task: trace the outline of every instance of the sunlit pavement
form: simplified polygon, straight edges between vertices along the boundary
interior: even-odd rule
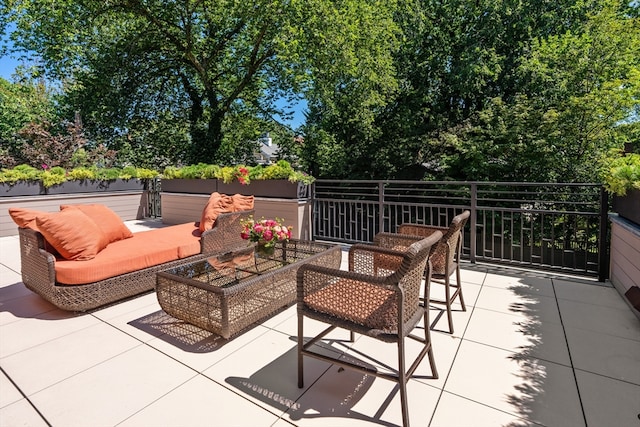
[[[396,384],[305,357],[305,388],[297,389],[296,356],[296,306],[289,307],[229,341],[173,318],[162,311],[153,292],[88,313],[69,313],[55,308],[21,284],[18,236],[0,237],[0,426],[288,426],[402,425],[400,402]],[[432,379],[427,360],[422,363],[408,386],[410,419],[413,426],[640,426],[640,322],[612,285],[587,279],[491,266],[464,263],[462,275],[467,312],[456,306],[453,336],[447,332],[446,317],[436,305],[431,311],[433,347],[440,379]],[[333,348],[383,369],[396,366],[396,346],[358,335],[355,344],[347,343],[348,333],[334,334]],[[130,220],[127,224],[135,231],[143,229],[150,223]],[[304,326],[310,336],[323,325],[309,321]],[[418,350],[413,341],[408,340],[409,358]],[[432,296],[437,298],[441,287],[434,285]]]

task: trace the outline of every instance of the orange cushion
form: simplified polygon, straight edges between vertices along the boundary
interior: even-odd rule
[[[37,226],[36,221],[37,216],[49,214],[49,212],[41,211],[25,208],[9,208],[9,214],[16,224],[21,228],[28,228],[36,231],[40,231]],[[59,256],[57,250],[44,238],[44,249],[55,256]]]
[[[232,196],[233,202],[234,212],[249,210],[254,209],[254,195],[248,195],[236,194]]]
[[[132,232],[126,226],[122,221],[119,216],[105,205],[97,204],[90,204],[86,205],[61,205],[60,210],[73,209],[77,209],[81,211],[94,221],[107,237],[109,243],[128,238],[133,236]]]
[[[313,310],[340,318],[370,328],[390,331],[397,328],[397,304],[394,292],[388,289],[363,282],[352,280],[342,279],[306,296],[303,301]]]
[[[234,206],[233,197],[215,192],[211,194],[211,195],[204,209],[203,210],[199,228],[201,232],[212,229],[219,214],[224,213],[233,212]]]
[[[37,216],[36,223],[39,230],[50,244],[59,252],[61,256],[67,259],[78,260],[88,260],[94,258],[100,251],[106,247],[109,242],[106,236],[98,226],[86,215],[82,211],[75,209],[68,209],[63,211],[55,213],[49,213]]]
[[[197,226],[192,223],[188,223],[147,231],[134,233],[132,238],[126,239],[111,243],[93,259],[81,262],[66,260],[55,261],[56,282],[68,285],[79,285],[91,283],[193,255],[200,253],[200,233]]]
[[[34,230],[39,231],[36,224],[36,217],[39,215],[45,215],[49,212],[39,211],[35,210],[26,208],[9,208],[9,213],[14,222],[21,228],[29,228]]]

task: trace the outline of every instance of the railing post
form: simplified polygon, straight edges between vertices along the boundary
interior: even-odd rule
[[[316,227],[315,223],[317,215],[317,209],[315,199],[315,182],[312,182],[309,189],[310,193],[309,195],[310,197],[310,216],[309,220],[310,224],[310,240],[314,241],[316,236]]]
[[[598,280],[603,283],[609,276],[609,250],[610,244],[609,239],[608,226],[609,196],[604,187],[601,187],[600,192],[600,202],[599,225],[598,250]]]
[[[471,263],[476,263],[477,237],[477,183],[473,182],[472,181],[471,185],[470,218],[470,259]]]
[[[383,227],[384,227],[384,182],[382,181],[378,181],[378,196],[379,218],[379,225],[378,232],[382,232],[385,231]]]

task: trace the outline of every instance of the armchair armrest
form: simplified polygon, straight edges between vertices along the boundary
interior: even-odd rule
[[[56,282],[55,263],[55,256],[45,250],[44,238],[40,232],[26,228],[18,228],[19,238],[20,238],[21,272],[23,283],[30,289],[39,293],[44,291],[47,296],[54,287]]]

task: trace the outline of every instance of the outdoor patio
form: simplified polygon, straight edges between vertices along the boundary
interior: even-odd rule
[[[154,292],[83,315],[58,310],[21,284],[18,236],[0,237],[0,426],[292,426],[401,425],[400,398],[394,383],[305,358],[305,389],[296,388],[296,311],[293,305],[229,341],[170,317],[160,309]],[[485,265],[464,263],[462,275],[467,312],[454,312],[455,335],[447,334],[447,321],[438,307],[431,310],[433,347],[440,379],[431,379],[428,361],[424,360],[408,387],[411,424],[415,426],[640,426],[640,322],[612,286],[588,279]],[[345,332],[333,335],[333,348],[383,369],[396,366],[396,347],[360,336],[352,347]],[[127,221],[134,231],[158,225],[158,221]],[[408,360],[415,354],[416,344],[408,339]],[[309,335],[323,326],[306,322]],[[432,296],[437,297],[440,286],[434,285]]]

